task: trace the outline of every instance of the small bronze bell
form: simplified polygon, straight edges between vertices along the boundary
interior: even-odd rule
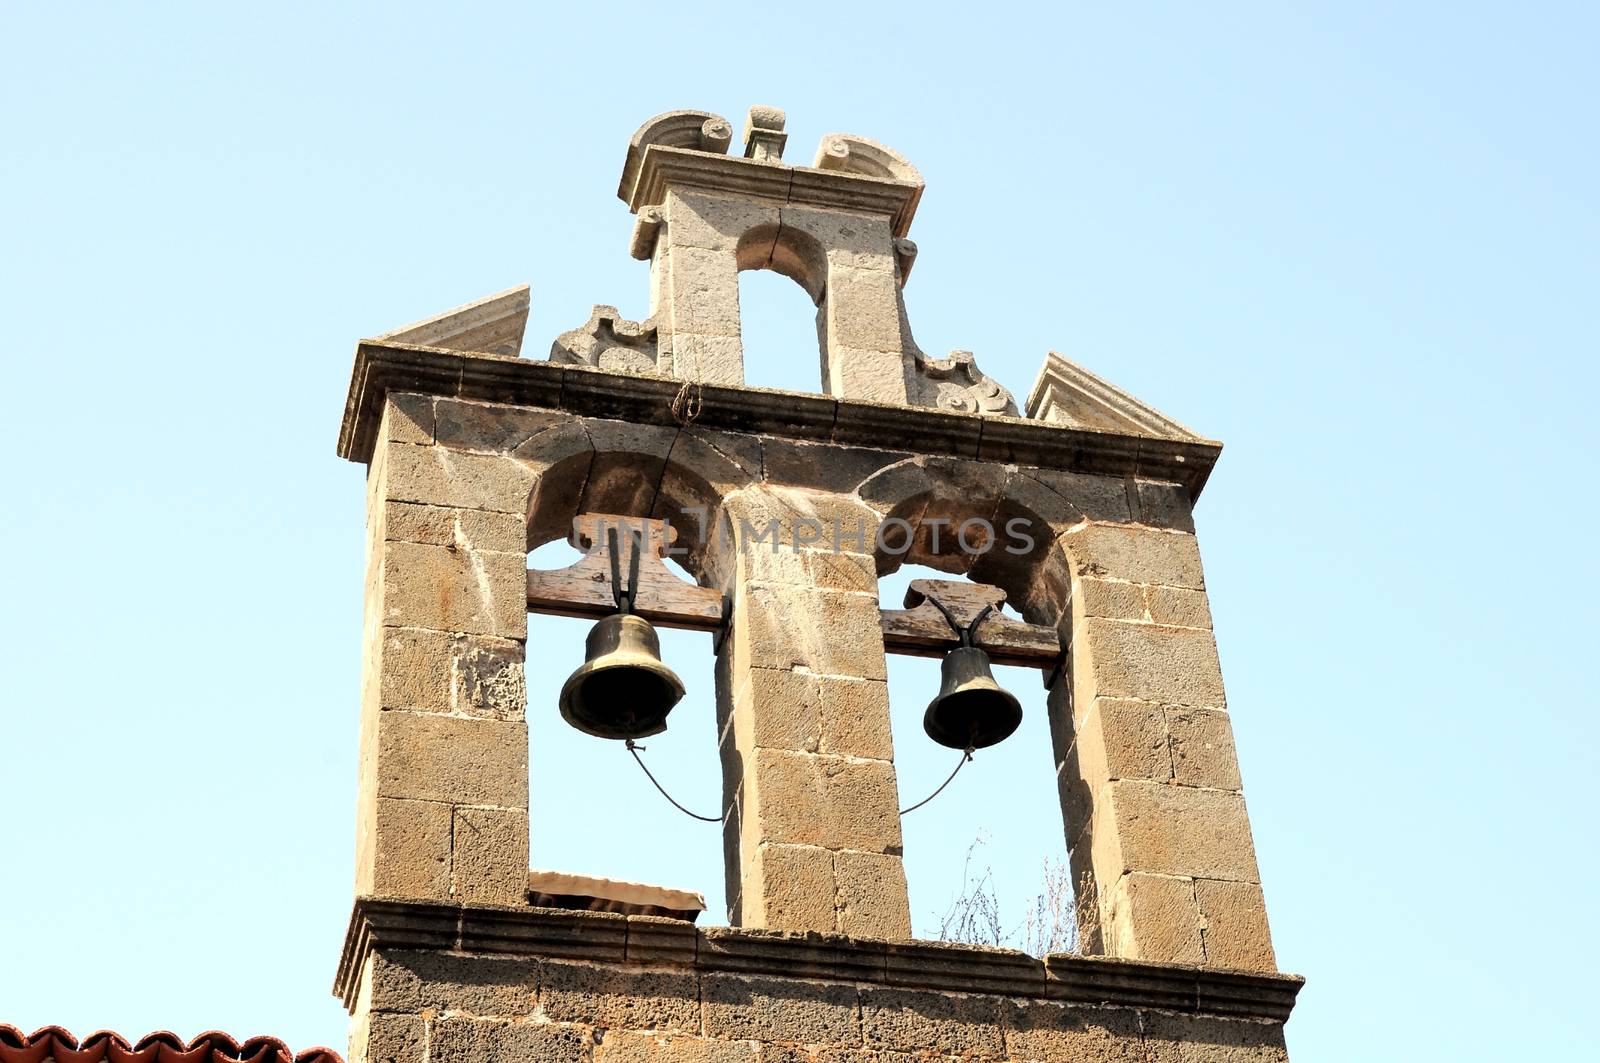
[[[992,675],[990,659],[984,649],[963,645],[948,652],[941,665],[942,682],[939,694],[930,702],[924,717],[924,729],[935,742],[955,749],[977,749],[994,745],[1010,736],[1020,725],[1023,713],[1018,699],[998,684]]]
[[[621,556],[617,527],[608,527],[607,538],[612,590],[617,612],[598,621],[586,637],[586,660],[564,683],[559,700],[559,712],[568,723],[584,733],[603,738],[632,740],[664,732],[668,713],[684,695],[686,689],[677,675],[661,661],[659,639],[651,623],[632,612],[638,588],[642,537],[636,533],[629,536],[632,550],[626,583],[620,570]]]
[[[927,599],[942,613],[959,640],[959,645],[947,653],[941,665],[941,685],[939,693],[929,704],[924,717],[924,730],[934,741],[952,748],[970,750],[992,746],[1010,736],[1021,723],[1022,710],[1018,699],[999,685],[994,678],[988,653],[973,645],[976,632],[994,607],[986,604],[964,628],[942,602],[931,596]]]
[[[579,730],[599,738],[638,739],[665,731],[667,714],[685,694],[685,687],[675,673],[661,661],[658,637],[652,625],[641,617],[620,612],[597,621],[586,638],[586,662],[574,671],[562,688],[558,705],[563,719]]]

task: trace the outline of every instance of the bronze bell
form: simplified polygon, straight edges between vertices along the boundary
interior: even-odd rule
[[[667,714],[685,694],[685,687],[676,674],[661,661],[659,641],[653,626],[641,617],[625,612],[605,617],[596,623],[586,638],[586,661],[565,681],[558,704],[562,718],[579,730],[599,738],[638,739],[665,731]]]
[[[1022,720],[1022,710],[1018,699],[998,684],[992,675],[990,658],[985,651],[969,644],[969,638],[963,638],[963,645],[949,651],[941,664],[941,691],[929,704],[924,717],[924,730],[936,742],[955,749],[977,749],[994,745],[1013,734]]]

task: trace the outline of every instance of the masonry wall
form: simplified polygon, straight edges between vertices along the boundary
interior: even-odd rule
[[[1113,961],[1060,957],[1045,963],[1004,950],[925,944],[890,954],[843,940],[726,928],[692,931],[664,920],[553,913],[532,935],[555,939],[542,946],[513,945],[502,932],[478,943],[503,952],[376,947],[361,960],[360,1036],[351,1063],[454,1063],[458,1061],[668,1061],[672,1063],[909,1063],[913,1060],[1044,1061],[1051,1063],[1271,1063],[1285,1059],[1281,1018],[1239,1014],[1285,1007],[1282,986],[1269,977],[1201,984],[1195,976]],[[649,963],[614,959],[635,937],[643,940]]]

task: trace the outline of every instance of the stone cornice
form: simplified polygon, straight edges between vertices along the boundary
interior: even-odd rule
[[[1113,476],[1134,476],[1183,484],[1197,499],[1221,450],[1221,443],[1112,432],[1018,418],[873,403],[822,395],[740,386],[704,384],[697,427],[884,449],[918,455],[949,456]],[[520,358],[369,341],[359,344],[337,447],[339,456],[362,463],[370,461],[386,395],[403,392],[563,410],[578,415],[673,426],[671,404],[684,382],[672,379]]]
[[[797,167],[652,143],[644,151],[632,186],[624,197],[631,211],[662,202],[667,188],[672,186],[766,198],[783,203],[867,212],[889,216],[894,234],[903,237],[909,230],[923,189],[920,184],[852,172]]]
[[[575,958],[600,963],[687,967],[702,973],[732,973],[883,985],[934,992],[951,991],[1285,1021],[1304,980],[1296,975],[1256,973],[1063,954],[1040,960],[1013,950],[925,941],[882,941],[821,934],[729,928],[699,928],[681,920],[527,907],[453,906],[439,903],[362,897],[356,900],[333,993],[353,1008],[366,958],[374,949],[433,950],[530,957]]]

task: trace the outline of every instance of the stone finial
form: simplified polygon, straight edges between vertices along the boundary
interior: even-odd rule
[[[780,109],[768,106],[756,105],[750,108],[747,115],[744,132],[745,145],[744,152],[745,157],[758,161],[780,162],[788,135],[783,132],[786,122],[785,112]]]

